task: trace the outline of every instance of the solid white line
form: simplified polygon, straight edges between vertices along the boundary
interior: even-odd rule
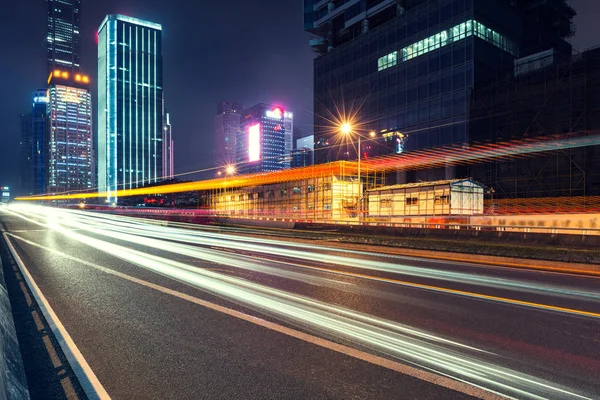
[[[406,365],[318,337],[293,329],[235,310],[177,291],[128,275],[41,245],[13,234],[8,234],[14,238],[57,255],[129,281],[207,308],[254,324],[342,354],[406,375],[410,376],[429,383],[485,400],[496,400],[508,398],[479,386],[459,381],[427,371]]]
[[[17,264],[35,299],[58,342],[80,384],[86,395],[90,399],[110,399],[110,397],[83,356],[36,283],[31,275],[5,232],[3,232],[3,236]]]

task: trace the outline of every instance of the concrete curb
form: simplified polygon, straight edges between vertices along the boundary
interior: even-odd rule
[[[13,320],[12,311],[4,278],[2,261],[0,258],[0,400],[13,400],[30,399],[29,391],[24,369],[23,362]]]

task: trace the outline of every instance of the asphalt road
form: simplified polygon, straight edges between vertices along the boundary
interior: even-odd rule
[[[289,238],[277,240],[212,229],[188,230],[136,219],[71,210],[23,207],[0,210],[0,222],[29,272],[109,395],[114,398],[232,399],[263,398],[418,399],[493,398],[496,393],[507,397],[569,399],[600,398],[600,278],[385,255],[376,248],[371,252],[336,249],[330,245],[298,243]]]

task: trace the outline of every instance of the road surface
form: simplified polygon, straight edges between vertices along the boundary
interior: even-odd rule
[[[523,398],[583,399],[600,397],[600,278],[388,255],[374,247],[372,252],[333,248],[331,244],[294,242],[291,238],[272,239],[218,229],[185,229],[139,219],[82,211],[23,206],[0,209],[0,223],[19,257],[101,385],[112,398],[234,399],[261,398],[354,398],[358,399]]]

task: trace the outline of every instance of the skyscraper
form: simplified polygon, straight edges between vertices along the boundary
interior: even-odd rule
[[[236,135],[240,129],[240,125],[242,108],[242,103],[237,101],[225,101],[217,104],[217,114],[214,119],[214,140],[213,161],[214,167],[218,168],[236,163]]]
[[[163,157],[163,179],[174,179],[174,142],[172,138],[172,127],[170,121],[170,114],[166,112],[164,113],[165,119],[163,125],[164,134],[163,137],[163,151],[162,149]]]
[[[31,145],[31,160],[33,169],[32,178],[32,194],[40,194],[45,193],[46,187],[47,155],[48,99],[48,90],[39,90],[33,93],[33,99],[31,125],[32,140]],[[94,157],[91,153],[88,157]]]
[[[99,30],[98,64],[98,187],[100,192],[107,192],[107,198],[111,203],[116,201],[116,190],[134,188],[156,182],[162,177],[163,123],[162,28],[160,24],[121,15],[108,15],[101,24]]]
[[[80,27],[80,20],[81,0],[46,0],[48,5],[47,24],[47,35],[46,39],[48,74],[49,74],[57,68],[72,74],[78,73],[80,68],[80,44],[81,40]]]
[[[92,104],[88,77],[80,74],[71,75],[66,71],[56,70],[49,76],[47,96],[47,130],[46,143],[48,144],[46,166],[46,193],[56,193],[91,190],[94,186],[94,169],[92,133]]]
[[[319,37],[310,43],[319,55],[315,60],[314,119],[316,147],[315,162],[320,163],[343,158],[347,153],[356,158],[354,146],[345,144],[335,120],[340,123],[353,118],[353,144],[357,143],[356,134],[366,135],[361,152],[370,146],[370,155],[401,153],[388,142],[402,141],[402,152],[447,145],[462,145],[472,140],[471,102],[473,90],[499,76],[513,74],[515,58],[554,48],[556,54],[570,55],[570,45],[564,40],[572,33],[571,23],[574,13],[565,0],[549,0],[541,2],[522,0],[475,1],[469,0],[387,0],[383,1],[353,0],[338,2],[306,0],[304,4],[304,29]],[[432,174],[428,170],[417,171],[411,180],[430,180],[454,176],[455,171],[442,169]],[[368,137],[371,131],[377,132],[376,140]]]
[[[284,167],[286,168],[290,168],[292,163],[293,137],[293,113],[290,111],[284,111],[284,129],[285,127],[284,136],[284,158],[285,156]]]
[[[249,173],[277,171],[285,168],[285,110],[281,107],[260,103],[242,112],[242,118],[236,141],[236,156],[237,170],[242,173]]]
[[[40,89],[33,93],[32,100],[32,107],[29,113],[21,114],[21,174],[20,191],[22,195],[43,194],[46,189],[46,148],[47,134],[46,130],[47,122],[47,111],[48,98],[46,89]]]

